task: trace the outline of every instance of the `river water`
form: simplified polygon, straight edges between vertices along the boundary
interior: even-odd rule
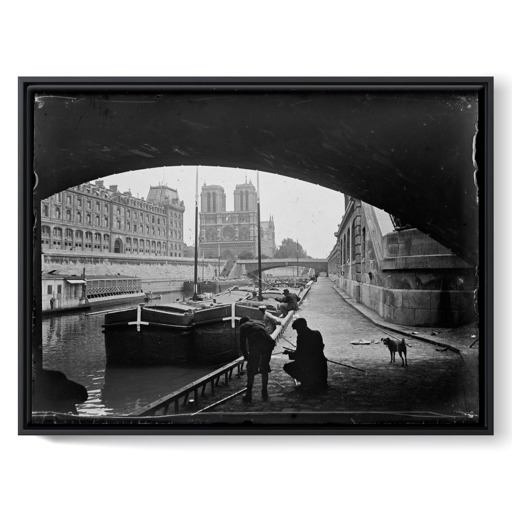
[[[104,314],[100,308],[87,312],[80,312],[44,318],[42,327],[43,337],[43,368],[50,370],[57,370],[63,372],[67,378],[83,385],[87,388],[89,397],[86,402],[77,406],[78,413],[82,415],[118,415],[129,414],[146,405],[213,371],[217,366],[184,365],[140,367],[107,367],[102,326],[104,322]],[[162,299],[151,303],[166,304],[182,298],[181,291],[162,295]],[[123,304],[115,306],[106,306],[103,311],[130,306]]]

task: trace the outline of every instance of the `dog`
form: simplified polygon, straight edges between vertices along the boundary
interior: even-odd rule
[[[382,343],[387,346],[389,350],[391,358],[390,363],[395,362],[395,360],[397,350],[402,360],[402,366],[407,366],[407,346],[404,338],[400,341],[396,341],[389,338],[381,338]]]

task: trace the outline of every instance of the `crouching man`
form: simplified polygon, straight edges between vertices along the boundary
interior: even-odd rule
[[[297,343],[295,351],[284,350],[285,352],[293,362],[285,364],[283,368],[292,378],[301,383],[298,389],[306,391],[318,391],[327,388],[327,361],[323,353],[324,343],[320,332],[312,330],[307,326],[307,321],[303,318],[298,318],[292,324],[292,328],[297,331]]]

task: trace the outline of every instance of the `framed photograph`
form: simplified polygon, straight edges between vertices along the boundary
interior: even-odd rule
[[[406,78],[19,78],[19,434],[493,434],[492,225],[493,143],[493,79],[489,77]]]

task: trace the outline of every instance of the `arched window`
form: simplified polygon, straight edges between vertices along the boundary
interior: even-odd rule
[[[248,228],[249,227],[242,227],[239,232],[239,239],[242,240],[249,240],[250,238],[250,232]]]
[[[55,217],[58,219],[62,218],[61,217],[61,212],[60,208],[56,207],[55,210]]]
[[[43,225],[42,228],[42,235],[43,237],[47,237],[49,238],[51,234],[51,230],[49,226]]]
[[[83,232],[81,230],[77,230],[75,233],[75,242],[74,246],[79,249],[83,248],[82,247],[83,236]]]
[[[82,222],[82,214],[81,212],[77,212],[76,217],[77,222]]]
[[[352,224],[352,230],[351,249],[351,257],[352,261],[355,261],[356,257],[356,239],[355,241],[356,233],[356,227],[355,218]]]
[[[347,262],[350,261],[351,249],[351,231],[349,227],[347,235]]]
[[[53,230],[53,236],[56,238],[62,238],[62,229],[58,227],[55,227]]]

